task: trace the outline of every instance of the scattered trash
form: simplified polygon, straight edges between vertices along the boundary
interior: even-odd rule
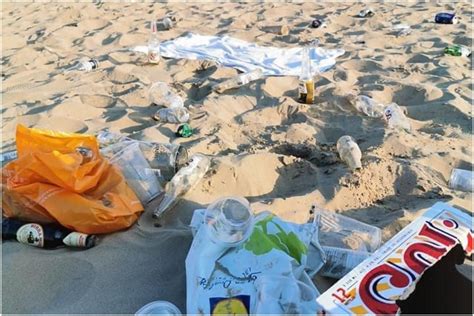
[[[473,171],[454,168],[452,171],[449,182],[449,187],[455,190],[458,190],[468,192],[474,192],[474,175]]]
[[[435,23],[444,24],[457,24],[459,21],[455,13],[443,12],[436,14],[435,19]]]
[[[232,78],[226,80],[218,84],[213,87],[213,91],[217,92],[218,93],[222,93],[227,90],[232,89],[248,84],[248,83],[259,79],[263,77],[263,73],[261,69],[257,69],[250,72],[240,74]]]
[[[256,215],[252,214],[248,201],[242,198],[230,197],[220,199],[213,203],[205,210],[196,210],[191,221],[191,227],[195,233],[193,242],[186,259],[187,299],[187,313],[239,315],[263,314],[314,314],[318,308],[315,300],[319,293],[307,274],[308,252],[312,236],[315,232],[315,223],[297,224],[284,221],[269,212],[263,212]]]
[[[327,27],[326,23],[322,20],[318,19],[314,19],[311,23],[311,27],[314,28],[323,28]]]
[[[149,99],[153,104],[163,106],[169,108],[180,108],[184,107],[184,101],[180,96],[173,92],[167,83],[158,81],[152,84],[150,88],[148,93]]]
[[[157,111],[157,113],[152,117],[156,120],[163,123],[185,123],[189,121],[190,115],[185,107],[179,107],[177,108],[163,108]]]
[[[158,218],[165,212],[176,204],[181,196],[182,196],[191,189],[204,177],[210,166],[210,159],[203,155],[197,154],[192,156],[188,163],[188,165],[181,168],[166,186],[166,190],[163,198],[160,204],[153,214],[153,218]]]
[[[358,145],[355,141],[351,136],[346,135],[339,138],[337,142],[337,150],[341,159],[348,165],[351,170],[361,169],[362,167],[361,160],[362,154]]]
[[[163,191],[154,172],[142,153],[138,142],[133,142],[110,158],[110,162],[120,168],[128,184],[133,190],[143,205],[145,205],[160,194]]]
[[[317,298],[317,302],[323,307],[318,312],[334,315],[369,314],[399,314],[399,307],[397,301],[408,297],[413,291],[418,281],[426,270],[434,265],[454,247],[459,244],[463,247],[468,256],[472,255],[473,249],[472,217],[447,204],[438,202],[422,215],[399,232],[374,253]]]
[[[193,135],[193,130],[189,124],[183,124],[178,127],[176,134],[176,136],[180,137],[187,138]]]
[[[444,53],[447,55],[456,56],[460,56],[469,57],[471,54],[471,50],[467,47],[459,45],[449,45],[451,46],[447,46],[444,50]]]
[[[409,121],[407,117],[405,115],[402,109],[395,103],[391,103],[385,108],[384,113],[384,117],[388,124],[389,128],[396,129],[403,129],[407,131],[411,131],[411,126]]]
[[[90,72],[99,68],[99,62],[97,59],[93,59],[83,58],[75,63],[75,64],[65,70],[65,74],[66,73],[73,71],[79,71]]]
[[[149,63],[155,63],[153,64],[159,63],[161,57],[160,46],[160,42],[158,37],[157,26],[157,22],[154,20],[152,20],[150,25],[151,31],[150,37],[148,41],[148,46],[147,44],[148,49],[147,54],[148,52],[148,59]]]
[[[370,97],[363,95],[356,96],[350,92],[347,96],[350,103],[360,112],[370,117],[382,117],[384,112],[384,104],[378,103]]]
[[[325,254],[325,264],[318,273],[320,275],[338,279],[344,276],[365,259],[381,245],[381,230],[378,228],[339,214],[327,211],[318,210],[315,215],[318,228],[318,234],[314,236],[319,242]]]
[[[18,159],[2,167],[2,208],[4,217],[39,223],[52,223],[56,221],[62,226],[75,231],[88,234],[108,233],[129,227],[137,220],[143,208],[135,193],[127,184],[120,171],[101,156],[96,138],[91,135],[71,134],[27,128],[18,124],[16,134],[16,143]],[[85,159],[84,148],[88,148],[93,154]]]
[[[169,302],[165,301],[156,301],[149,303],[144,306],[138,311],[135,314],[135,316],[146,315],[160,315],[181,316],[182,314],[180,310],[173,304]]]
[[[161,30],[169,30],[174,27],[172,26],[174,25],[173,21],[170,17],[166,17],[161,20],[162,21],[157,22],[157,23]]]
[[[288,35],[290,30],[288,26],[289,25],[283,24],[281,25],[263,26],[258,27],[261,29],[259,30],[261,30],[268,33],[272,33],[284,36]]]
[[[371,17],[375,15],[375,13],[373,9],[369,8],[370,9],[365,9],[360,11],[357,15],[358,17],[362,18]]]
[[[12,151],[5,152],[0,154],[0,163],[3,165],[13,160],[17,159],[17,152],[16,150],[12,150]]]
[[[304,103],[309,104],[313,104],[314,102],[315,90],[312,70],[311,68],[310,51],[309,47],[305,47],[302,49],[301,64],[301,73],[299,78],[298,95],[299,93],[298,101]]]
[[[36,247],[50,249],[64,246],[87,249],[95,246],[96,240],[96,236],[74,232],[55,224],[44,224],[30,223],[12,219],[2,218],[2,240],[8,240],[15,239],[21,243]]]
[[[406,36],[410,34],[412,29],[411,28],[409,25],[403,24],[398,24],[393,26],[393,31],[397,32],[397,36]]]

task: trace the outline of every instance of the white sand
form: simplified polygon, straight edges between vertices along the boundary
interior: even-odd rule
[[[16,124],[75,132],[92,133],[105,127],[142,139],[185,144],[192,153],[201,152],[213,156],[213,171],[163,220],[164,228],[154,227],[150,216],[151,206],[131,230],[102,237],[98,246],[84,252],[65,249],[46,251],[11,242],[3,243],[3,313],[132,313],[146,303],[157,299],[173,301],[184,312],[185,300],[185,278],[184,261],[192,236],[186,228],[193,211],[224,195],[238,195],[248,198],[255,211],[268,209],[288,220],[306,222],[312,203],[383,228],[385,241],[416,217],[418,213],[441,199],[471,212],[472,194],[450,190],[447,183],[452,167],[472,168],[471,58],[443,56],[443,48],[450,43],[472,46],[472,7],[466,2],[449,4],[373,4],[376,15],[368,20],[353,17],[365,6],[359,3],[291,4],[110,4],[3,4],[3,55],[2,150],[12,148]],[[163,40],[176,37],[188,31],[204,34],[226,34],[263,45],[293,47],[318,37],[325,48],[345,48],[346,54],[338,59],[335,67],[322,75],[318,82],[317,103],[311,107],[294,102],[297,80],[289,77],[271,77],[221,95],[209,94],[209,85],[236,74],[236,70],[213,66],[202,70],[202,61],[164,60],[158,65],[146,65],[144,57],[116,51],[122,48],[146,43],[148,21],[172,12],[179,20],[177,28],[159,33]],[[176,125],[156,123],[151,117],[157,109],[147,101],[147,85],[156,80],[167,81],[180,91],[189,105],[201,105],[209,116],[191,122],[198,132],[190,139],[175,139]],[[342,96],[351,91],[367,94],[384,103],[395,102],[405,107],[413,127],[412,133],[393,133],[379,120],[359,115]],[[344,134],[354,136],[363,151],[363,171],[353,175],[337,157],[335,142]],[[79,56],[106,57],[100,71],[64,75],[60,72]],[[432,21],[436,12],[454,9],[462,18],[459,25],[436,25]],[[293,29],[287,37],[263,32],[256,14],[263,14],[265,25],[286,23]],[[397,38],[391,30],[393,22],[409,23],[413,30],[409,36]],[[328,17],[327,29],[312,29],[304,27],[315,17]],[[354,43],[363,39],[365,44]]]

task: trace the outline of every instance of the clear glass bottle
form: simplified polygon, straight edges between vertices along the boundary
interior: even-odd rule
[[[152,19],[150,29],[151,27],[151,32],[150,37],[148,43],[148,61],[151,63],[159,63],[160,59],[160,42],[158,36],[157,27],[157,23],[154,19],[153,21]]]
[[[298,100],[303,103],[310,104],[314,103],[314,82],[313,75],[311,67],[310,55],[310,51],[309,47],[304,47],[302,51],[301,72],[299,79],[299,83],[298,90],[299,95]]]

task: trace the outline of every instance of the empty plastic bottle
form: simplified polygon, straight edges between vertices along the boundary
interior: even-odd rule
[[[173,92],[167,83],[163,82],[156,82],[150,87],[149,92],[149,101],[157,105],[161,105],[170,108],[175,108],[184,107],[184,103],[182,98],[178,95]]]
[[[240,74],[234,77],[224,81],[218,84],[213,87],[213,90],[218,93],[222,93],[227,90],[239,87],[245,85],[250,82],[253,81],[257,80],[263,77],[263,72],[261,69],[257,69],[247,73]]]
[[[167,184],[165,193],[163,199],[158,207],[153,213],[153,217],[156,218],[160,217],[163,213],[175,205],[179,198],[191,189],[204,177],[210,166],[210,159],[202,154],[197,154],[192,156],[187,166],[182,167],[174,176],[168,184]]]
[[[375,13],[373,9],[369,8],[367,9],[361,10],[358,14],[357,16],[361,18],[370,17],[374,16]]]
[[[337,150],[341,159],[348,165],[351,170],[359,169],[362,167],[361,160],[362,154],[359,147],[355,141],[351,136],[346,135],[339,138],[337,142]]]
[[[384,117],[388,124],[389,128],[396,129],[403,129],[409,131],[411,130],[411,126],[409,121],[407,117],[405,115],[402,109],[395,103],[391,103],[385,108],[384,113]]]
[[[376,102],[371,98],[367,96],[363,95],[356,96],[352,94],[349,94],[348,97],[352,105],[359,111],[370,117],[382,117],[384,112],[384,105]]]
[[[172,28],[173,26],[173,22],[171,18],[169,17],[164,17],[159,23],[161,28],[165,30],[168,30]]]
[[[154,117],[156,120],[165,123],[185,123],[189,121],[190,116],[186,108],[182,107],[179,107],[175,108],[163,108],[157,111],[157,112]]]
[[[77,62],[72,66],[65,71],[66,73],[72,71],[82,71],[89,72],[91,71],[99,68],[99,61],[96,59],[91,59],[83,58]]]
[[[148,43],[148,61],[151,63],[158,63],[160,60],[160,42],[158,36],[157,28],[157,24],[155,20],[153,20],[152,19],[150,29],[151,27],[151,32],[150,37]]]

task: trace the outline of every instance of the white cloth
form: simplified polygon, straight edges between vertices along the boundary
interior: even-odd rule
[[[179,58],[190,59],[211,60],[227,67],[231,67],[247,73],[260,67],[265,75],[281,76],[285,75],[290,76],[298,76],[301,72],[302,47],[289,48],[266,47],[227,36],[205,36],[192,33],[188,33],[175,39],[162,42],[160,46],[162,56],[169,58]],[[313,72],[316,71],[322,72],[332,67],[336,63],[335,58],[344,54],[346,52],[341,49],[330,50],[319,47],[312,47],[310,50],[310,56]],[[138,46],[132,49],[134,51],[147,53],[147,46]]]

